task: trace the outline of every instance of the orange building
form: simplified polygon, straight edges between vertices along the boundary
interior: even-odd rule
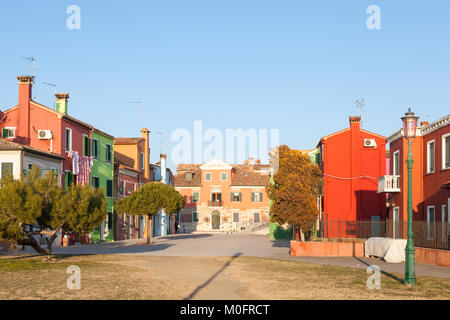
[[[180,164],[177,169],[174,186],[185,197],[185,207],[181,210],[179,218],[180,228],[184,232],[197,231],[232,230],[241,230],[255,224],[268,223],[269,211],[269,200],[265,189],[269,182],[269,175],[270,165],[261,163],[257,160],[250,159],[243,164],[230,165],[220,160],[214,160],[204,164]]]

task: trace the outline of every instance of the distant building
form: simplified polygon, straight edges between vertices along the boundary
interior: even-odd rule
[[[216,231],[233,228],[238,231],[253,224],[267,223],[269,216],[269,201],[266,190],[269,183],[270,164],[262,164],[257,160],[250,159],[243,164],[228,164],[217,159],[204,164],[182,164],[178,165],[175,177],[175,188],[185,197],[185,207],[181,210],[179,218],[181,230],[188,232],[195,231]]]

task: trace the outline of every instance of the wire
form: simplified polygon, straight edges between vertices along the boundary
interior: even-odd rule
[[[325,176],[337,179],[346,180],[351,180],[362,179],[369,178],[377,180],[379,179],[377,178],[363,175],[358,177],[350,178],[339,177],[327,174],[324,174],[324,176]]]

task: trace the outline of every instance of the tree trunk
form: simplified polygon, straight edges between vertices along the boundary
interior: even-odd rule
[[[42,255],[47,255],[49,254],[48,250],[44,250],[36,241],[31,235],[29,238],[17,241],[19,242],[17,243],[23,246],[28,245],[29,245],[38,253]]]
[[[151,238],[152,228],[152,215],[148,215],[147,233],[147,244],[151,244],[152,242]]]
[[[300,238],[302,242],[305,242],[305,235],[302,229],[299,230],[300,234]]]

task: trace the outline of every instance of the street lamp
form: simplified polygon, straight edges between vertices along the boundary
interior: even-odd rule
[[[403,133],[408,142],[408,154],[406,162],[408,173],[408,190],[407,211],[408,217],[407,242],[405,252],[405,273],[404,284],[411,285],[416,285],[415,272],[415,251],[413,239],[412,198],[412,171],[413,161],[411,149],[411,139],[415,138],[418,119],[409,108],[405,116],[401,118],[403,122]]]

